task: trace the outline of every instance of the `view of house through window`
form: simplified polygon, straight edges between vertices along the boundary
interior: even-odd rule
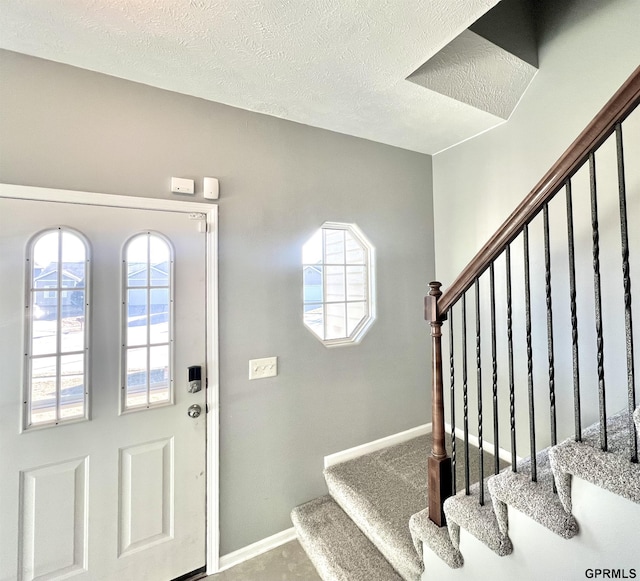
[[[123,410],[139,409],[172,402],[172,372],[171,368],[172,354],[172,250],[167,240],[159,234],[148,232],[133,237],[125,246],[124,267],[124,316],[125,324],[123,342]]]
[[[87,381],[88,341],[88,276],[89,254],[88,245],[80,234],[64,227],[42,232],[32,240],[29,246],[27,280],[28,296],[27,305],[28,335],[26,343],[25,404],[24,427],[53,424],[87,417],[88,386]]]
[[[303,323],[313,332],[315,336],[327,345],[335,345],[358,342],[368,329],[374,318],[373,285],[373,248],[359,229],[352,224],[331,223],[327,222],[313,235],[303,247]]]

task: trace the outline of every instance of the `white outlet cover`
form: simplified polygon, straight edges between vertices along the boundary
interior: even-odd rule
[[[277,366],[277,357],[269,357],[265,358],[255,359],[249,361],[249,380],[259,379],[277,376],[278,371]]]

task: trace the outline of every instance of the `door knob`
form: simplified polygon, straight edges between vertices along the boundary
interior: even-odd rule
[[[202,410],[200,405],[196,404],[194,404],[189,407],[187,412],[189,417],[194,418],[198,418],[201,414]]]

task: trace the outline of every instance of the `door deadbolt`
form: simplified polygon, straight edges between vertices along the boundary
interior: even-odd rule
[[[189,417],[194,418],[198,418],[201,414],[202,410],[200,405],[196,404],[194,404],[189,407],[187,412]]]
[[[199,392],[202,388],[202,383],[201,379],[202,375],[202,370],[201,366],[189,366],[188,369],[188,379],[189,383],[188,392],[193,393]]]

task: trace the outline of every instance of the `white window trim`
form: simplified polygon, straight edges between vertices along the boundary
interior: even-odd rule
[[[320,226],[320,230],[328,229],[349,231],[362,245],[365,253],[366,281],[367,291],[365,301],[355,301],[359,302],[365,302],[367,306],[367,313],[348,337],[331,339],[323,339],[319,337],[304,323],[305,328],[320,342],[329,348],[344,346],[358,345],[366,334],[376,319],[375,266],[375,249],[373,245],[359,227],[354,223],[344,223],[327,221]],[[324,262],[324,233],[322,238],[323,252],[323,270],[322,275],[323,297],[322,304],[324,313],[324,307],[329,303],[325,300],[326,284],[326,270]],[[326,312],[323,317],[326,335]],[[337,303],[346,305],[349,301],[345,300]]]

